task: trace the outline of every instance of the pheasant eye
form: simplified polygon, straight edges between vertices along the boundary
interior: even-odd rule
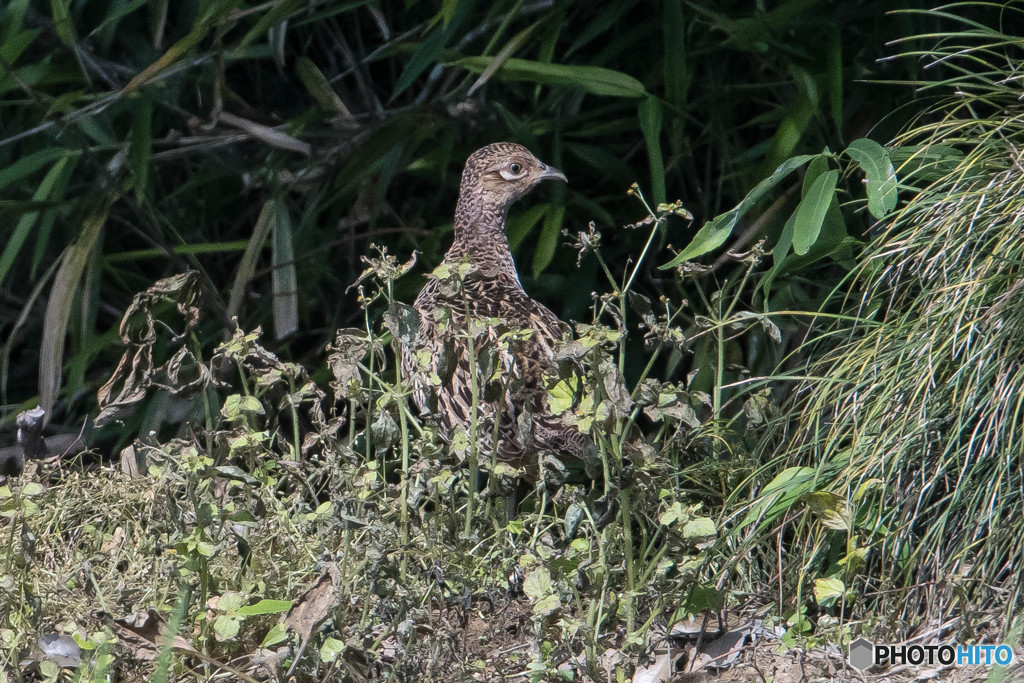
[[[524,168],[519,162],[513,162],[500,171],[500,175],[506,180],[511,181],[520,178],[524,173]]]

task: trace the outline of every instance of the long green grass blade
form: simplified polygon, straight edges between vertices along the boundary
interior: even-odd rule
[[[564,220],[565,206],[549,206],[544,218],[543,227],[533,261],[532,271],[535,278],[549,266],[556,251]]]
[[[625,73],[601,67],[589,66],[554,64],[516,58],[509,58],[494,72],[494,79],[510,81],[523,81],[546,85],[553,85],[578,88],[591,94],[613,97],[640,98],[648,94],[643,84],[635,78]],[[474,73],[484,73],[490,66],[496,57],[479,56],[465,58],[451,62],[451,66],[464,68]]]
[[[132,125],[130,139],[130,152],[129,163],[133,178],[133,188],[138,202],[142,203],[146,194],[152,151],[152,134],[153,100],[150,94],[144,90],[132,101]]]
[[[275,335],[277,339],[281,339],[298,330],[299,324],[297,271],[294,252],[292,222],[286,206],[278,201],[276,208],[276,219],[272,228],[273,308]]]
[[[40,213],[39,211],[29,211],[22,215],[8,239],[0,256],[0,286],[4,282],[11,270],[20,251],[36,223]],[[32,197],[33,201],[41,202],[49,198],[69,162],[70,157],[64,156],[57,161],[43,179]]]
[[[660,204],[666,202],[665,172],[661,147],[662,113],[660,101],[653,97],[648,97],[641,101],[639,109],[640,124],[645,138],[650,168],[653,195],[656,203]]]
[[[269,199],[264,205],[258,217],[246,249],[236,272],[230,295],[227,311],[229,318],[236,318],[240,313],[248,285],[254,274],[260,254],[278,219],[277,210],[277,202]]]
[[[79,239],[64,252],[61,265],[56,274],[45,314],[45,323],[40,349],[39,380],[40,406],[50,415],[61,385],[65,338],[70,320],[73,302],[81,283],[82,275],[107,219],[108,209],[90,217],[84,222]]]

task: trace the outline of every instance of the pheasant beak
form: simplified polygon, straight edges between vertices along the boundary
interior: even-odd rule
[[[542,170],[538,177],[539,180],[560,180],[567,183],[568,182],[566,177],[559,169],[542,164],[541,166]]]

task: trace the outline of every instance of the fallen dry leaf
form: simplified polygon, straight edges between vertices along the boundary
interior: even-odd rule
[[[313,631],[329,617],[332,612],[340,603],[340,596],[337,585],[340,581],[340,573],[335,564],[329,564],[327,569],[301,597],[295,601],[292,607],[286,614],[282,622],[285,626],[293,629],[302,637],[303,641],[309,638]]]
[[[136,658],[145,661],[153,661],[158,657],[161,649],[169,643],[172,648],[189,653],[198,653],[184,638],[175,634],[168,640],[170,633],[165,621],[156,610],[151,609],[144,613],[137,613],[127,617],[113,620],[114,631],[123,644],[127,646]]]

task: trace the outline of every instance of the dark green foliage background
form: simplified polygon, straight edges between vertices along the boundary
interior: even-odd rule
[[[568,188],[545,188],[512,210],[511,238],[527,290],[568,319],[587,319],[591,292],[604,286],[596,265],[562,248],[561,230],[579,231],[592,219],[605,231],[605,253],[612,265],[638,253],[645,235],[616,228],[643,216],[625,190],[635,181],[652,201],[681,199],[696,220],[675,222],[662,241],[682,248],[705,221],[736,204],[753,185],[790,154],[835,149],[866,133],[883,142],[899,125],[898,106],[914,96],[911,90],[874,81],[913,78],[914,61],[881,62],[888,39],[924,31],[927,15],[889,14],[895,3],[882,1],[680,2],[412,2],[70,1],[12,1],[0,16],[0,221],[4,247],[0,268],[0,337],[4,342],[4,426],[39,394],[40,349],[55,260],[80,236],[85,220],[112,202],[103,231],[73,294],[56,419],[70,425],[94,409],[95,391],[117,362],[116,326],[132,295],[161,277],[195,267],[204,272],[204,343],[218,341],[229,324],[225,311],[246,242],[266,201],[275,198],[286,208],[297,269],[299,329],[272,346],[276,352],[318,367],[334,328],[360,322],[350,286],[372,241],[403,255],[420,251],[420,275],[438,263],[446,247],[461,165],[474,148],[504,138],[524,143],[571,178]],[[241,327],[273,330],[270,248],[262,251],[240,312]],[[781,305],[813,306],[842,270],[826,264],[775,285]],[[454,64],[479,55],[532,59],[538,70],[523,81],[499,71],[473,91],[478,75]],[[223,111],[308,144],[309,155],[253,138],[219,115]],[[640,81],[642,91],[593,95],[595,80],[582,67],[605,68]],[[686,295],[677,277],[650,269],[643,285],[648,294]],[[746,244],[778,233],[788,211],[767,212]],[[400,280],[398,299],[412,299],[421,279]],[[48,170],[67,157],[52,187],[43,183]],[[710,289],[730,272],[727,264],[708,278]],[[566,68],[545,73],[548,62]]]

